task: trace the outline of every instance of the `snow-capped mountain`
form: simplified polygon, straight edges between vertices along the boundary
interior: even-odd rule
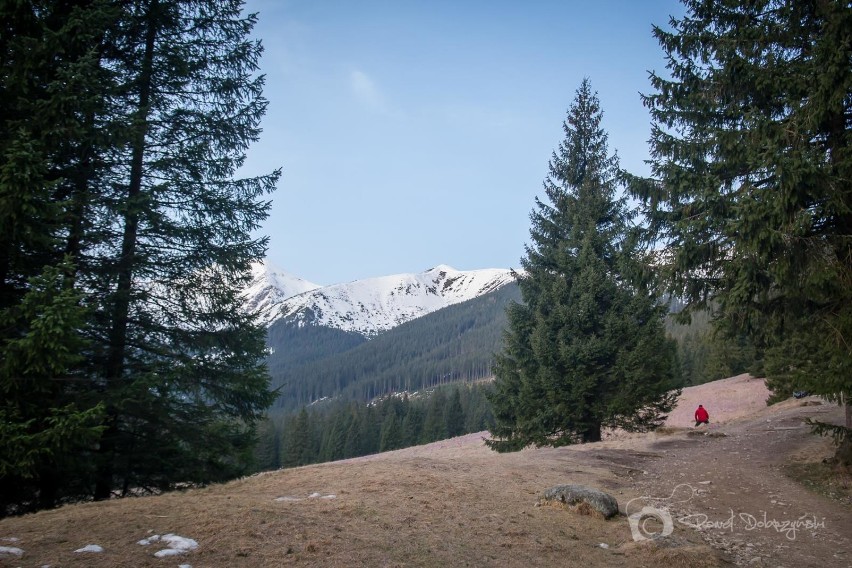
[[[280,301],[277,311],[278,317],[297,322],[301,325],[321,325],[358,333],[370,337],[408,321],[448,306],[478,297],[515,280],[509,269],[488,269],[460,271],[443,264],[421,273],[386,276],[321,287],[302,281],[305,285],[314,287],[295,295],[287,296],[287,292],[279,292]],[[267,298],[272,298],[271,283],[264,288]]]
[[[246,301],[246,308],[251,311],[256,309],[260,311],[262,322],[268,325],[280,317],[279,309],[286,299],[321,287],[320,286],[292,275],[272,265],[268,262],[252,264],[252,280],[245,291]]]

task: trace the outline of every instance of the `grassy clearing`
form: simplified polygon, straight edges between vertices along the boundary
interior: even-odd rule
[[[568,448],[531,450],[501,455],[486,448],[477,435],[370,457],[266,473],[226,484],[150,497],[74,505],[22,517],[0,520],[0,538],[16,537],[16,545],[26,551],[22,558],[0,558],[0,568],[23,566],[83,566],[90,568],[125,566],[161,568],[167,564],[154,556],[156,548],[141,546],[136,542],[155,534],[172,533],[197,540],[199,547],[176,562],[209,567],[276,567],[289,565],[356,568],[379,566],[421,567],[474,566],[508,568],[582,566],[589,568],[658,566],[660,551],[654,546],[634,547],[628,520],[621,515],[606,521],[588,506],[568,509],[534,506],[545,489],[570,482],[605,488],[622,501],[636,495],[629,480],[611,472],[621,460],[643,460],[641,449],[575,452]],[[688,566],[721,566],[725,564],[694,530],[679,530],[678,551],[663,551],[688,559]],[[72,551],[91,543],[102,545],[106,552],[82,556]]]

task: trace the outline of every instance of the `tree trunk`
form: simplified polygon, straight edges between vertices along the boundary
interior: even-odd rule
[[[139,100],[135,118],[136,136],[132,143],[131,167],[128,186],[121,254],[118,261],[118,280],[112,317],[112,327],[109,339],[109,348],[105,375],[107,393],[115,388],[123,374],[126,351],[133,276],[135,265],[142,192],[143,170],[152,82],[154,51],[158,26],[157,18],[158,0],[152,0],[148,9],[145,48],[139,78]],[[95,500],[109,499],[114,483],[114,459],[119,431],[119,411],[113,404],[107,407],[108,427],[101,439],[99,450],[100,461],[96,477]]]
[[[39,471],[38,478],[38,505],[39,509],[51,509],[55,507],[57,503],[57,499],[59,484],[55,468],[46,468]]]
[[[597,442],[601,441],[602,437],[601,426],[599,425],[592,425],[585,431],[582,436],[584,443]]]

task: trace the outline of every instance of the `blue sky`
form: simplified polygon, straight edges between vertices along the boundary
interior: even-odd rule
[[[246,11],[260,13],[255,35],[266,47],[260,67],[267,79],[264,95],[270,101],[261,139],[250,148],[243,176],[284,168],[263,233],[270,236],[268,260],[291,274],[323,285],[406,272],[419,272],[441,263],[463,270],[518,267],[529,237],[529,216],[546,175],[548,161],[563,136],[562,124],[582,78],[588,77],[601,102],[611,150],[617,150],[623,166],[635,173],[647,173],[650,120],[638,93],[650,93],[648,71],[665,72],[664,54],[652,34],[652,23],[666,27],[670,15],[681,16],[684,8],[674,0],[527,1],[441,0],[247,0]]]

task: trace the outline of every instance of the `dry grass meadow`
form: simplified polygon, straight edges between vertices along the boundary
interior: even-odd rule
[[[673,440],[699,444],[726,443],[688,435],[689,425],[683,423],[699,400],[710,409],[712,425],[723,430],[766,411],[763,381],[740,377],[685,390],[680,407],[672,414],[670,428],[658,434],[634,435],[614,433],[604,442],[577,447],[530,449],[511,454],[496,454],[482,444],[483,433],[364,458],[265,473],[226,484],[156,496],[82,504],[0,521],[0,545],[23,549],[23,556],[0,555],[0,566],[180,567],[283,566],[400,567],[404,566],[587,567],[680,566],[694,568],[756,562],[690,528],[678,526],[665,540],[634,542],[627,518],[621,514],[607,521],[586,508],[572,509],[537,502],[542,491],[555,485],[577,483],[599,488],[615,496],[621,508],[631,499],[662,486],[679,452],[659,449]],[[138,545],[140,539],[170,533],[196,540],[199,548],[184,555],[159,558],[153,554],[163,547]],[[841,506],[829,528],[852,522],[852,514]],[[103,553],[74,553],[90,543],[102,546]]]

